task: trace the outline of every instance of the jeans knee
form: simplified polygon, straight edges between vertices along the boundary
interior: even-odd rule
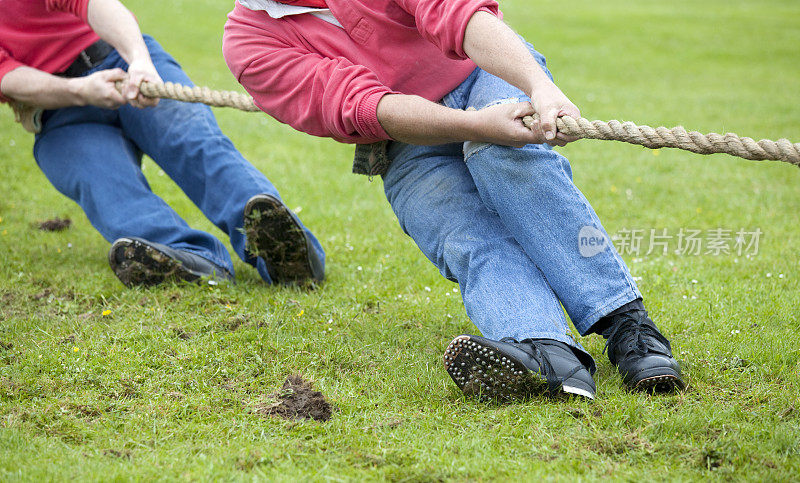
[[[527,182],[557,178],[566,178],[572,181],[572,171],[568,160],[547,145],[528,145],[522,148],[518,148],[493,144],[487,144],[474,150],[466,161],[473,176],[484,174],[494,177],[501,177],[506,180],[513,179],[519,179]]]
[[[467,279],[470,271],[488,263],[492,263],[493,257],[502,257],[499,248],[502,244],[500,239],[501,235],[489,234],[480,235],[482,230],[477,230],[470,220],[463,220],[462,223],[451,225],[442,235],[436,248],[436,264],[443,276],[453,281],[462,278]]]

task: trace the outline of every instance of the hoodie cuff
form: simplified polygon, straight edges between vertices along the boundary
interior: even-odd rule
[[[10,72],[20,67],[26,66],[22,63],[10,58],[4,58],[0,64],[0,84],[4,76]],[[11,99],[3,95],[0,90],[0,102],[11,102]]]
[[[394,92],[387,89],[377,89],[364,95],[358,105],[354,122],[356,129],[360,135],[372,142],[391,139],[379,122],[377,114],[377,106],[384,95],[391,94]]]

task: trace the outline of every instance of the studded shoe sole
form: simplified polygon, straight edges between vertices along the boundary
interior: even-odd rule
[[[639,391],[655,393],[667,393],[672,391],[685,389],[685,384],[680,375],[676,373],[672,374],[664,374],[664,368],[659,368],[656,375],[649,376],[645,373],[639,375],[638,381],[631,381],[628,385],[633,389]]]
[[[267,263],[269,275],[276,283],[301,285],[322,281],[323,276],[315,272],[309,257],[306,234],[285,205],[275,198],[267,195],[257,195],[248,202],[244,210],[245,215],[244,228],[247,239],[247,251],[254,256],[261,256]]]
[[[113,271],[122,283],[127,287],[138,286],[150,286],[160,284],[167,280],[180,280],[192,282],[201,278],[202,274],[194,273],[177,260],[148,245],[135,239],[121,238],[114,242],[109,252],[109,263]]]
[[[462,335],[454,339],[449,345],[444,354],[444,365],[449,375],[465,395],[486,399],[496,398],[506,400],[525,398],[546,393],[548,389],[548,383],[544,377],[531,371],[519,360],[488,345],[481,338]]]

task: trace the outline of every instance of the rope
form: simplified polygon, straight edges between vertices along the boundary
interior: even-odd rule
[[[140,84],[140,92],[147,97],[159,98],[176,100],[185,102],[200,103],[215,107],[230,107],[249,112],[256,112],[260,111],[250,96],[233,91],[218,91],[198,86],[192,87],[171,82],[159,83],[145,81]],[[116,89],[121,92],[126,81],[116,81]]]
[[[787,139],[755,141],[751,138],[729,133],[722,135],[715,133],[704,134],[694,131],[688,131],[680,126],[672,128],[661,127],[639,126],[631,122],[588,120],[584,118],[575,119],[568,116],[557,118],[557,131],[579,138],[620,141],[644,146],[652,149],[667,148],[677,148],[700,154],[724,153],[750,160],[777,160],[800,166],[800,144],[793,144]],[[529,128],[537,121],[536,117],[526,116],[522,122]]]
[[[694,131],[688,131],[680,126],[672,128],[660,127],[654,128],[645,125],[639,126],[631,122],[588,120],[584,118],[575,119],[568,116],[557,118],[557,127],[560,132],[579,138],[620,141],[643,146],[653,149],[666,148],[676,148],[704,155],[719,153],[723,153],[751,160],[772,160],[783,161],[800,167],[800,144],[792,143],[786,139],[775,141],[763,139],[759,141],[729,133],[722,135],[715,133],[704,134]],[[140,92],[148,97],[164,98],[187,102],[202,103],[217,107],[230,107],[249,112],[260,111],[250,96],[232,91],[217,91],[202,87],[192,87],[171,83],[161,83],[143,82],[140,87]],[[522,121],[529,129],[538,118],[526,116]],[[124,81],[119,81],[116,88],[121,91]]]

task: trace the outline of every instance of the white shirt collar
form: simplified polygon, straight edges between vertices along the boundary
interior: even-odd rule
[[[329,9],[316,8],[310,7],[296,6],[283,4],[273,0],[239,0],[240,4],[248,9],[265,11],[273,18],[281,18],[285,16],[302,14],[306,13],[324,11],[329,11]]]
[[[343,28],[339,21],[333,15],[330,9],[296,6],[283,4],[273,0],[238,0],[241,5],[251,10],[264,11],[272,18],[280,19],[286,16],[304,14],[308,13],[336,26]]]

